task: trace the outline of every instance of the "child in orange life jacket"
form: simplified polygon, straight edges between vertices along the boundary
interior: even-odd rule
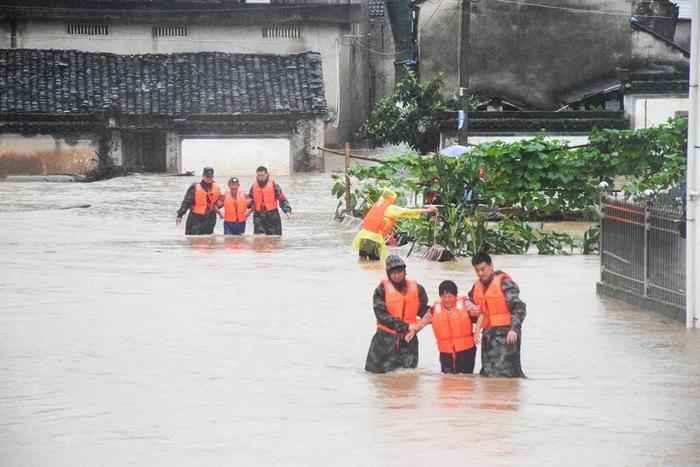
[[[428,324],[432,324],[432,328],[435,335],[440,356],[441,372],[446,373],[461,373],[472,374],[474,370],[476,353],[476,345],[481,341],[479,337],[484,318],[479,307],[464,296],[458,296],[458,287],[453,281],[446,280],[439,285],[439,292],[440,300],[437,300],[421,321],[418,327],[420,329]],[[476,320],[476,333],[473,329]]]

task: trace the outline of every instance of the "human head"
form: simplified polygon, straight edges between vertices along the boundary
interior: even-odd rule
[[[395,192],[388,188],[384,188],[382,195],[382,198],[386,200],[387,201],[392,203],[396,201],[397,195]]]
[[[479,279],[483,281],[487,280],[493,275],[494,269],[490,255],[484,251],[480,251],[473,256],[471,262]]]
[[[443,303],[450,308],[454,307],[456,300],[458,292],[457,284],[450,280],[446,280],[441,282],[439,286],[439,295]]]
[[[397,255],[389,255],[386,260],[386,268],[387,276],[393,284],[398,284],[405,280],[405,276],[406,266],[405,262]]]
[[[259,166],[256,170],[256,178],[259,182],[263,182],[267,180],[268,176],[268,171],[266,167],[264,166]]]
[[[206,181],[210,181],[213,179],[214,175],[214,169],[211,167],[204,167],[203,170],[202,174],[202,178]]]
[[[230,189],[235,191],[236,190],[239,188],[240,184],[239,180],[235,177],[231,177],[228,182],[228,185]]]

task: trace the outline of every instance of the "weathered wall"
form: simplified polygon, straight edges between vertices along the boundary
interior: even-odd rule
[[[3,133],[0,137],[0,176],[15,174],[51,174],[84,173],[94,167],[95,152],[97,148],[96,137],[89,135],[81,135],[70,138],[55,138],[49,135],[39,135],[31,137]]]
[[[691,21],[687,19],[682,19],[677,22],[676,27],[674,38],[674,42],[687,50],[691,49],[690,48],[691,32]]]
[[[471,4],[469,40],[469,93],[474,94],[499,96],[533,109],[555,109],[559,105],[556,97],[565,91],[597,80],[616,75],[616,67],[625,65],[628,61],[630,34],[629,16],[632,8],[627,0],[538,0],[541,7],[533,6],[531,2],[502,2],[495,0],[480,0]],[[421,60],[421,73],[425,80],[442,71],[446,76],[446,93],[453,93],[457,83],[457,56],[459,32],[459,7],[456,1],[443,1],[436,4],[424,3],[420,14]],[[575,11],[562,10],[566,7]]]
[[[648,68],[658,66],[672,65],[675,69],[680,71],[689,69],[689,59],[684,56],[682,52],[663,42],[643,31],[636,30],[631,32],[631,56],[630,65],[632,69],[639,68]]]
[[[458,55],[460,31],[460,2],[455,0],[444,0],[440,2],[423,2],[420,7],[418,32],[419,70],[422,80],[429,81],[441,72],[443,76],[445,94],[452,96],[456,92],[459,82]]]
[[[291,147],[293,167],[294,171],[303,171],[324,170],[324,162],[323,155],[318,148],[324,146],[323,130],[324,122],[320,119],[304,120],[298,122],[296,130],[290,141]]]

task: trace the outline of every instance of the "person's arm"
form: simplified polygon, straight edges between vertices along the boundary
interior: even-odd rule
[[[437,212],[437,208],[433,206],[426,208],[404,208],[393,205],[388,206],[385,212],[385,217],[392,218],[416,218],[425,213],[433,212]]]
[[[181,204],[180,208],[177,212],[177,219],[181,219],[194,203],[195,187],[196,184],[192,184],[188,189]]]
[[[383,284],[379,284],[375,290],[373,297],[373,306],[375,315],[378,322],[383,325],[402,334],[407,332],[409,328],[409,325],[401,319],[395,317],[389,313],[386,307],[384,289]]]
[[[484,315],[482,313],[477,319],[475,329],[473,334],[474,336],[474,343],[479,344],[481,340],[481,332],[483,328]]]
[[[512,332],[516,333],[516,340],[521,332],[521,327],[526,315],[526,304],[519,298],[519,289],[516,283],[511,278],[504,278],[501,283],[503,292],[505,296],[506,304],[511,314],[511,324],[509,334]]]
[[[286,197],[282,191],[281,187],[276,183],[274,183],[274,188],[275,196],[278,202],[280,207],[285,214],[291,214],[292,210],[291,206],[286,198]]]
[[[409,325],[409,330],[404,339],[406,342],[410,342],[417,333],[427,325],[430,318],[431,308],[428,304],[428,298],[423,285],[417,284],[419,296],[419,309],[417,314],[420,319],[414,324]],[[427,315],[429,317],[424,320]]]
[[[254,208],[253,190],[253,186],[251,184],[251,188],[249,189],[248,196],[248,209],[252,212]]]

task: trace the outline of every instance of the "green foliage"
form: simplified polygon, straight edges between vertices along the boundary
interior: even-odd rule
[[[632,191],[641,191],[647,188],[663,188],[680,185],[685,178],[687,154],[687,126],[688,122],[686,118],[669,119],[667,123],[646,129],[630,130],[594,129],[589,136],[589,146],[578,151],[590,175],[600,180],[609,179],[616,176],[623,175],[634,177],[637,181],[628,188]]]
[[[599,252],[600,234],[600,226],[601,225],[597,224],[590,227],[584,234],[581,249],[581,254],[594,254]]]
[[[644,130],[593,130],[590,135],[590,145],[569,150],[565,142],[545,139],[544,135],[528,140],[512,143],[498,141],[480,144],[458,158],[434,155],[405,154],[394,157],[377,166],[352,165],[348,173],[376,190],[380,181],[398,192],[403,203],[412,198],[416,202],[430,193],[437,194],[440,204],[444,205],[437,220],[420,219],[400,222],[398,226],[413,238],[423,243],[438,243],[456,254],[472,254],[485,247],[494,253],[524,253],[534,244],[540,254],[571,254],[578,245],[569,235],[536,229],[526,222],[507,218],[503,212],[516,212],[525,220],[573,212],[587,220],[599,220],[596,185],[602,180],[612,181],[616,177],[625,176],[635,180],[625,188],[631,191],[653,188],[658,190],[680,184],[684,180],[686,167],[687,119],[671,119],[666,124]],[[596,225],[587,231],[580,246],[583,253],[592,253],[598,250],[599,230]],[[476,202],[468,200],[466,194],[472,191],[479,194]],[[343,192],[334,191],[339,198]]]
[[[445,98],[440,90],[443,79],[439,76],[426,83],[421,83],[414,71],[407,69],[404,77],[397,82],[393,93],[376,104],[368,120],[361,126],[356,135],[359,139],[364,140],[374,147],[386,144],[406,143],[414,150],[422,154],[426,154],[437,149],[439,145],[440,133],[438,117],[441,111],[456,108],[456,102]]]

